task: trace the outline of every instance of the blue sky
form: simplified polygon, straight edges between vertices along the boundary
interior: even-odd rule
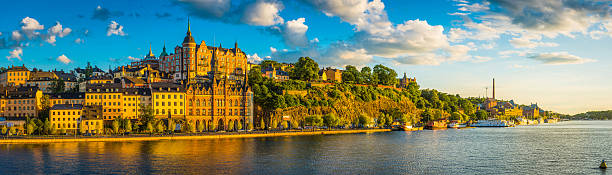
[[[168,1],[156,0],[142,1],[98,0],[84,1],[80,0],[40,1],[4,1],[4,6],[0,29],[0,66],[21,65],[46,69],[70,69],[84,66],[88,61],[106,70],[110,66],[124,65],[145,55],[151,43],[155,55],[159,54],[164,43],[169,50],[181,43],[186,31],[187,17],[191,19],[192,32],[196,40],[231,48],[236,40],[252,61],[269,59],[293,63],[299,56],[311,56],[323,66],[340,67],[350,64],[360,67],[384,64],[417,79],[422,88],[432,88],[465,96],[485,96],[485,88],[491,86],[491,79],[496,78],[497,98],[511,99],[524,104],[537,103],[543,108],[570,114],[591,110],[612,109],[609,75],[612,75],[609,46],[612,42],[612,21],[609,2],[561,0],[498,0],[480,1],[462,0],[402,1],[378,0],[178,0]]]

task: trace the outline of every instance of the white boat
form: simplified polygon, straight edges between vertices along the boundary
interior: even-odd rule
[[[480,120],[476,123],[471,124],[470,126],[475,127],[509,127],[512,125],[508,122],[503,120],[499,120],[493,119],[491,120]]]
[[[450,128],[463,128],[467,127],[467,124],[465,123],[461,123],[454,121],[452,122],[447,124],[447,127]]]

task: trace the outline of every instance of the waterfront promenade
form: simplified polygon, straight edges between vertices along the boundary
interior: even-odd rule
[[[146,134],[134,134],[123,136],[46,136],[32,136],[18,137],[4,138],[0,139],[0,144],[5,143],[40,143],[63,142],[103,142],[126,141],[145,141],[168,140],[185,140],[208,139],[240,138],[270,137],[293,136],[318,135],[343,134],[361,133],[384,132],[392,131],[390,129],[353,129],[349,130],[318,130],[314,131],[310,130],[284,131],[277,131],[267,132],[263,131],[247,132],[235,132],[213,133],[203,133],[185,134],[181,133],[162,135],[156,134],[152,135]]]

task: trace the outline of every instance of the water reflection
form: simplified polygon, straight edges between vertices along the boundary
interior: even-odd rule
[[[594,174],[605,173],[596,168],[601,159],[611,159],[612,153],[611,147],[612,122],[592,122],[567,122],[554,125],[524,126],[513,128],[482,128],[458,130],[454,129],[433,131],[377,133],[316,136],[233,139],[130,142],[91,142],[36,144],[12,144],[0,145],[0,174],[171,174],[480,174]]]

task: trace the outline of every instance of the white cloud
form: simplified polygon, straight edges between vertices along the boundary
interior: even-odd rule
[[[468,4],[466,3],[458,4],[456,5],[461,7],[458,10],[466,12],[478,12],[487,10],[491,9],[489,7],[490,3],[486,1],[485,0],[482,4],[478,3]]]
[[[539,42],[541,41],[538,41],[542,39],[542,35],[531,33],[523,33],[521,37],[515,38],[513,38],[509,41],[514,47],[519,48],[525,48],[546,47],[555,47],[559,45],[557,43],[547,42]]]
[[[11,35],[11,39],[17,41],[19,41],[23,39],[23,37],[21,33],[17,30],[13,30],[15,31],[12,31]]]
[[[460,28],[451,28],[448,34],[449,41],[454,42],[459,42],[461,41],[469,35],[470,34],[466,31]]]
[[[351,23],[357,23],[363,15],[364,12],[368,6],[368,0],[304,0],[314,6],[320,10],[328,16],[338,16],[344,21]]]
[[[128,59],[133,61],[137,61],[141,59],[135,57],[129,56],[128,55]]]
[[[32,39],[36,37],[41,34],[40,33],[39,30],[43,30],[44,29],[44,25],[40,25],[40,24],[36,19],[28,17],[25,18],[21,20],[21,31],[30,39]]]
[[[12,58],[16,58],[21,61],[22,60],[21,56],[23,55],[23,51],[22,48],[18,47],[13,50],[9,52],[9,56],[6,56],[6,57],[9,61]]]
[[[526,56],[528,52],[528,51],[512,50],[504,50],[506,51],[502,51],[498,52],[498,55],[503,58],[507,58],[511,56],[511,55]]]
[[[287,21],[283,28],[282,33],[283,38],[286,44],[290,46],[304,47],[308,44],[308,40],[306,36],[306,33],[308,29],[308,26],[304,24],[305,20],[305,18],[298,18],[298,19]]]
[[[270,51],[273,53],[277,52],[277,49],[273,47],[270,47]]]
[[[528,57],[528,58],[542,62],[544,64],[556,65],[567,64],[581,64],[589,62],[594,62],[595,60],[584,58],[570,54],[567,52],[552,52],[550,53],[543,53],[533,54],[529,56]]]
[[[256,53],[252,55],[247,55],[247,58],[249,62],[254,63],[258,63],[262,61],[263,61],[263,59],[259,57],[257,53]]]
[[[487,62],[491,60],[493,60],[493,58],[491,57],[479,56],[475,56],[472,58],[474,58],[473,62],[481,63],[482,62]]]
[[[68,64],[72,62],[68,57],[63,54],[61,56],[57,57],[57,61],[61,62],[65,64]]]
[[[46,42],[52,45],[55,45],[56,40],[56,36],[55,35],[51,35],[49,36],[45,39],[45,43]]]
[[[48,29],[48,34],[52,35],[56,35],[62,38],[71,33],[72,29],[66,27],[64,30],[63,26],[58,22],[56,22],[56,25]]]
[[[78,39],[74,39],[76,40],[74,41],[76,44],[80,44],[84,43],[84,40],[80,38],[76,38]]]
[[[111,21],[108,26],[107,29],[107,36],[116,35],[120,36],[124,36],[126,35],[123,30],[123,26],[122,26],[118,23],[115,21]]]
[[[246,8],[242,20],[246,23],[251,25],[264,26],[269,26],[278,24],[282,24],[285,20],[278,14],[283,10],[284,6],[282,5],[280,1],[276,2],[268,2],[260,0]]]

